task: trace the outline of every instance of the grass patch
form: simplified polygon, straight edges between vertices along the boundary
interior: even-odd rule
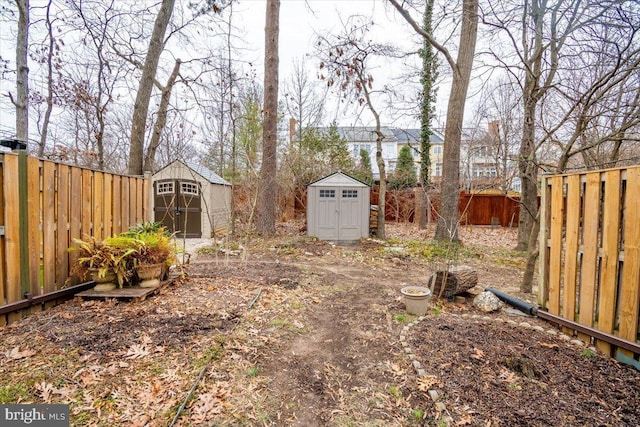
[[[31,396],[29,391],[29,387],[24,383],[19,383],[15,385],[0,386],[0,404],[14,404],[24,400],[28,400]]]
[[[248,368],[246,372],[246,374],[250,377],[254,378],[258,376],[259,372],[259,368],[257,366],[253,366],[249,368]]]
[[[581,356],[589,359],[594,357],[595,355],[596,357],[597,352],[592,349],[588,348],[583,348],[585,349],[582,349],[580,354]]]
[[[390,386],[388,391],[390,395],[396,398],[397,399],[401,399],[402,397],[402,392],[397,385],[393,385],[391,386]]]
[[[394,316],[394,320],[402,324],[406,324],[409,323],[410,319],[408,315],[404,314],[397,314],[395,315]]]

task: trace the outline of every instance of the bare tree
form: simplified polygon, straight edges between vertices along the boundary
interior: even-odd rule
[[[257,199],[257,215],[256,228],[259,233],[275,233],[276,189],[276,180],[277,160],[276,156],[277,140],[278,108],[278,100],[279,32],[279,22],[280,0],[267,0],[266,11],[265,38],[265,63],[264,86],[265,91],[263,112],[264,117],[262,161]]]
[[[16,65],[17,69],[16,86],[16,99],[9,93],[12,102],[16,109],[16,138],[26,143],[28,140],[28,94],[29,90],[28,81],[28,76],[29,72],[28,63],[29,31],[29,0],[15,0],[17,5],[19,14],[18,21],[18,30],[16,44]]]
[[[297,140],[301,142],[303,129],[312,126],[316,126],[321,122],[324,111],[324,99],[326,95],[326,86],[323,92],[317,86],[316,81],[311,78],[309,71],[304,60],[300,61],[294,61],[292,74],[289,79],[285,81],[283,90],[284,104],[289,115],[296,120],[296,128]]]
[[[174,6],[176,0],[163,0],[155,22],[153,32],[149,43],[149,47],[142,72],[134,106],[132,122],[129,163],[129,174],[134,175],[142,175],[144,162],[144,141],[149,103],[160,56],[164,48],[164,36],[169,23]]]
[[[452,71],[452,84],[448,103],[443,158],[443,176],[441,188],[441,209],[436,230],[435,238],[441,240],[458,241],[458,211],[460,172],[460,146],[465,105],[475,50],[478,24],[478,0],[463,0],[461,16],[461,25],[457,56],[455,60],[448,49],[434,38],[433,34],[426,31],[413,19],[408,10],[403,7],[398,0],[388,0],[418,34],[422,35],[432,46],[444,56]]]
[[[327,73],[327,77],[321,74],[321,78],[326,79],[328,87],[336,87],[342,96],[348,99],[355,99],[360,106],[366,106],[373,116],[375,121],[376,149],[376,161],[379,172],[379,203],[377,234],[379,238],[385,238],[385,207],[387,180],[385,169],[385,164],[382,154],[382,143],[384,136],[381,130],[381,118],[372,96],[374,92],[373,85],[374,79],[370,71],[370,60],[375,56],[390,56],[393,52],[393,48],[388,45],[375,43],[367,39],[366,36],[370,28],[368,23],[363,21],[362,17],[352,17],[345,23],[343,33],[337,36],[320,37],[317,43],[317,55],[321,61],[320,65],[321,73]]]

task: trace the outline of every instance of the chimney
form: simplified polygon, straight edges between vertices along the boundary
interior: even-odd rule
[[[290,145],[293,145],[294,135],[295,137],[296,125],[296,121],[294,118],[290,118],[289,125],[289,131],[290,141]]]
[[[489,135],[495,138],[499,138],[499,123],[498,119],[493,121],[489,122],[488,129]]]

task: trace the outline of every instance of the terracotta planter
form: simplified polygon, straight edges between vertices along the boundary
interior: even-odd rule
[[[140,281],[139,287],[157,287],[160,283],[160,279],[162,276],[164,263],[159,263],[157,264],[146,264],[138,265],[137,270],[137,274]]]
[[[101,276],[98,269],[91,269],[91,276],[92,280],[97,284],[93,289],[97,292],[103,292],[112,290],[116,288],[116,282],[117,278],[116,274],[112,270],[108,270],[104,276]]]
[[[406,309],[409,314],[419,315],[423,315],[427,313],[430,307],[431,296],[431,292],[429,288],[417,286],[409,286],[401,289],[401,294],[403,295]]]

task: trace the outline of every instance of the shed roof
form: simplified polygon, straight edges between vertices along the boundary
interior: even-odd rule
[[[221,177],[210,169],[204,166],[197,164],[193,162],[185,162],[178,159],[168,164],[155,173],[157,173],[175,163],[178,162],[182,164],[196,173],[210,183],[214,184],[231,186],[232,184],[226,180]]]
[[[319,179],[307,185],[309,186],[345,186],[370,187],[369,185],[363,182],[340,171],[339,171]]]

